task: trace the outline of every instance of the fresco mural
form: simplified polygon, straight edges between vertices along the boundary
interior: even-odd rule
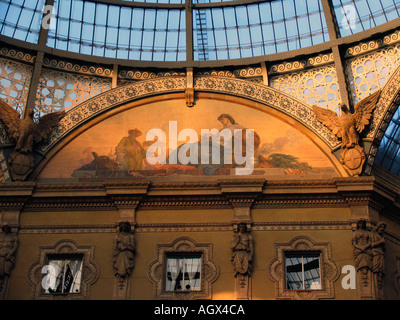
[[[39,180],[69,179],[77,181],[98,181],[112,179],[167,179],[173,177],[187,178],[194,177],[222,177],[238,175],[264,176],[268,178],[289,179],[310,178],[314,177],[323,178],[338,176],[337,172],[327,156],[305,135],[287,123],[267,113],[236,103],[210,99],[197,101],[194,108],[188,108],[179,100],[169,100],[151,103],[123,111],[104,120],[89,128],[66,145],[50,160],[38,176]],[[249,169],[238,174],[240,168]],[[213,139],[220,133],[219,139]],[[223,131],[226,135],[221,138]]]

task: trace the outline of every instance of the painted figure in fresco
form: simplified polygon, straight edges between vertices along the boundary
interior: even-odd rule
[[[114,265],[114,271],[115,275],[121,278],[129,277],[134,267],[135,243],[134,236],[131,232],[131,227],[129,222],[121,222],[119,225],[119,229],[114,241],[113,261]]]
[[[247,230],[247,225],[244,223],[239,223],[238,226],[238,231],[234,235],[232,241],[231,248],[233,253],[232,258],[232,263],[234,267],[235,272],[235,276],[239,275],[250,275],[251,271],[251,264],[253,256],[253,240],[250,234]]]
[[[129,136],[122,138],[116,148],[117,157],[117,161],[122,164],[121,169],[132,170],[143,170],[143,161],[146,156],[146,150],[142,147],[141,143],[136,140],[136,138],[142,135],[141,131],[137,129],[127,131]]]
[[[359,220],[357,223],[357,229],[358,230],[354,231],[352,243],[354,248],[354,257],[356,269],[358,271],[360,271],[365,274],[370,270],[372,270],[372,253],[371,249],[372,241],[371,234],[366,229],[366,220]]]
[[[245,131],[242,132],[243,145],[242,149],[245,153],[246,147],[245,149],[246,143],[246,132],[245,130],[246,128],[236,122],[232,116],[228,114],[222,114],[218,117],[218,121],[220,121],[224,128],[231,130],[233,136],[235,128],[236,129],[240,129]],[[260,143],[260,138],[256,132],[254,132],[254,150],[258,150]]]
[[[235,129],[239,129],[242,130],[242,155],[245,156],[246,152],[247,139],[246,138],[246,128],[236,122],[232,116],[224,113],[225,114],[221,114],[218,118],[218,122],[219,120],[223,126],[223,129],[229,129],[232,133],[233,137],[235,133]],[[260,145],[260,138],[258,134],[254,131],[254,146],[252,146],[253,152],[255,156],[256,161],[258,157],[256,155]],[[234,145],[232,142],[232,155],[234,155],[235,154]],[[232,163],[235,164],[234,159],[232,159]],[[257,164],[258,163],[254,163],[255,168]]]
[[[227,128],[231,130],[233,134],[234,129],[244,129],[244,127],[235,122],[235,121],[231,115],[227,114],[222,114],[218,117],[218,121],[220,121],[223,126],[223,128]]]
[[[372,245],[371,243],[372,251],[372,256],[373,254],[372,263],[374,276],[378,285],[382,285],[382,281],[385,271],[384,255],[385,249],[385,241],[383,235],[383,233],[386,227],[386,223],[381,222],[377,224],[372,233]]]
[[[2,229],[2,233],[0,235],[0,279],[10,275],[11,271],[14,266],[15,262],[15,253],[17,249],[18,245],[18,240],[17,235],[11,233],[11,228],[7,225],[3,225]]]

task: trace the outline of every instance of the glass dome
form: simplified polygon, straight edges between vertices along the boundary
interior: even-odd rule
[[[243,0],[231,1],[209,0],[154,0],[132,1],[113,0],[109,1],[63,0],[53,0],[46,3],[45,0],[0,0],[0,34],[12,38],[39,45],[39,35],[47,48],[100,57],[137,61],[171,62],[212,61],[259,57],[291,51],[325,43],[331,40],[326,21],[334,19],[339,38],[358,33],[400,17],[400,0],[382,0],[287,0],[265,1]],[[45,12],[43,23],[51,23],[48,32],[41,32],[43,11]],[[53,4],[52,19],[46,5]]]

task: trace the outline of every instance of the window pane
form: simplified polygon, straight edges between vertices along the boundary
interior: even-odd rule
[[[296,290],[302,290],[303,288],[302,266],[302,258],[301,256],[299,257],[288,257],[285,259],[286,267],[286,277],[287,289]]]
[[[309,256],[311,257],[304,256],[303,258],[304,270],[304,276],[305,288],[306,290],[321,289],[320,275],[319,268],[319,256]]]
[[[201,290],[201,257],[194,257],[167,257],[166,276],[166,291],[197,291]]]
[[[47,283],[49,287],[44,291],[47,293],[79,293],[81,287],[82,265],[82,258],[53,258],[49,259],[48,281]]]
[[[321,289],[321,283],[319,267],[319,255],[288,254],[285,259],[286,273],[286,290],[316,290]]]

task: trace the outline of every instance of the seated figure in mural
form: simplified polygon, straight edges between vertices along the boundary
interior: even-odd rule
[[[121,139],[119,143],[116,148],[117,162],[121,164],[121,169],[132,170],[143,170],[143,161],[146,156],[146,152],[139,141],[135,139],[143,134],[139,129],[128,130],[128,136]]]
[[[135,244],[134,240],[134,236],[131,232],[131,227],[129,222],[121,222],[119,225],[119,229],[114,241],[113,261],[114,265],[114,271],[115,275],[121,278],[129,277],[134,267]]]
[[[253,241],[252,237],[248,231],[245,223],[239,223],[238,226],[238,231],[234,235],[232,241],[231,248],[233,253],[232,258],[232,263],[234,267],[235,272],[235,276],[239,275],[250,275],[252,266],[251,264],[253,256]]]
[[[14,266],[15,262],[15,253],[17,249],[18,245],[18,240],[17,235],[11,233],[11,228],[7,225],[3,225],[2,229],[2,233],[0,235],[0,279],[10,275],[11,271]]]
[[[236,122],[232,116],[224,113],[219,116],[216,120],[220,121],[223,127],[221,130],[227,129],[231,131],[232,136],[232,140],[228,142],[223,138],[219,139],[219,144],[225,148],[219,148],[219,163],[213,163],[212,161],[213,157],[212,153],[215,152],[213,148],[213,144],[212,137],[209,137],[210,146],[209,150],[209,155],[205,155],[209,157],[209,164],[202,164],[198,167],[204,170],[206,175],[211,175],[216,173],[220,169],[224,168],[241,167],[246,164],[239,164],[235,163],[235,157],[234,138],[237,133],[236,129],[242,130],[242,145],[241,156],[246,156],[246,148],[247,144],[246,133],[246,128]],[[259,148],[260,142],[260,138],[258,134],[254,131],[254,144],[251,148],[255,156],[256,154]],[[231,159],[232,164],[227,164],[225,161],[225,152],[231,152],[232,160]],[[257,162],[253,163],[254,167],[257,167]],[[256,155],[253,160],[257,161]]]
[[[246,129],[248,129],[237,123],[231,115],[227,114],[222,114],[218,117],[218,121],[220,121],[223,126],[223,129],[229,129],[232,133],[232,137],[235,133],[234,129],[238,129],[242,130],[242,154],[244,155],[246,151]],[[254,152],[256,153],[260,145],[260,139],[259,135],[255,132],[254,133]]]

